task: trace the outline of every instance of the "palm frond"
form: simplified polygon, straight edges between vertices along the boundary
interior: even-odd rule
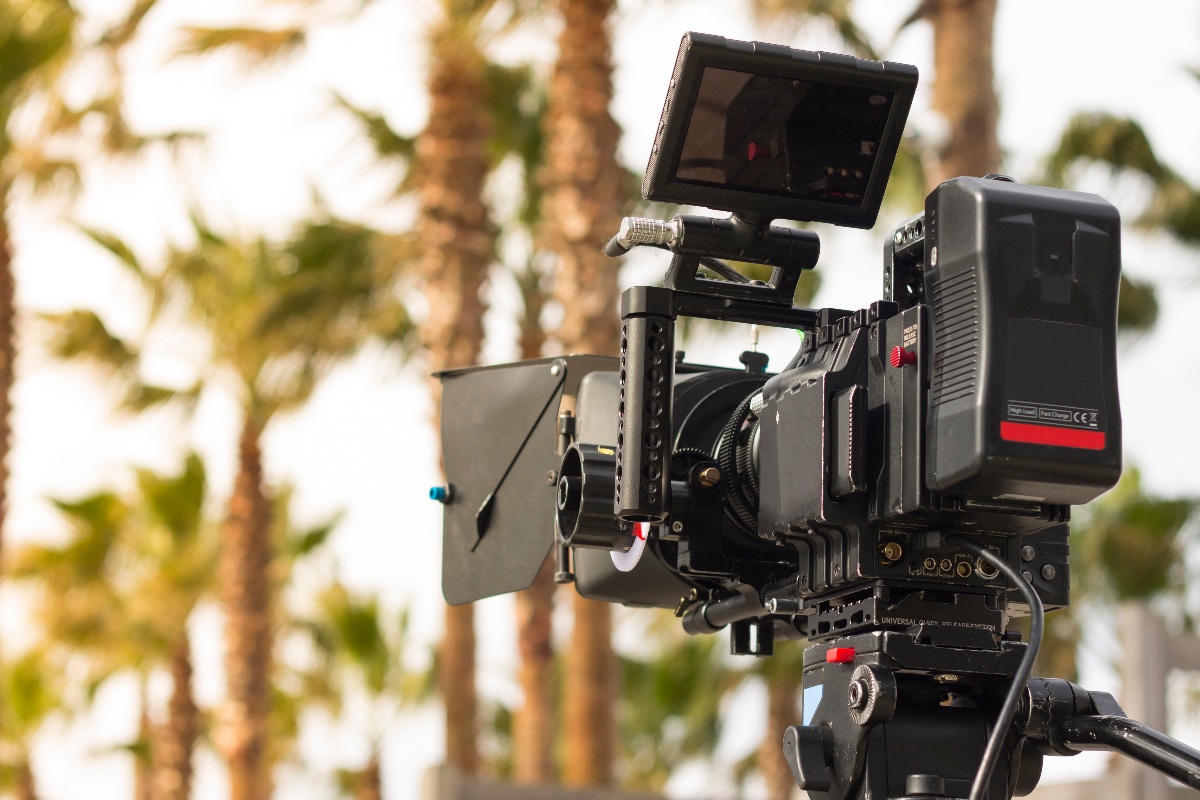
[[[1137,281],[1122,273],[1120,286],[1117,319],[1119,332],[1124,335],[1134,335],[1151,330],[1157,321],[1159,309],[1155,287],[1151,282]]]
[[[886,189],[883,203],[886,208],[897,209],[906,214],[914,214],[923,209],[926,192],[927,178],[922,158],[913,139],[905,137],[900,144]]]
[[[1083,522],[1072,530],[1072,552],[1078,555],[1079,589],[1085,594],[1093,594],[1118,602],[1149,599],[1178,591],[1182,585],[1182,533],[1198,502],[1191,498],[1160,498],[1147,495],[1142,489],[1139,471],[1128,468],[1120,483],[1085,513]]]
[[[1162,229],[1187,245],[1200,248],[1200,189],[1180,182],[1161,190],[1140,222],[1150,227]]]
[[[190,452],[185,458],[180,473],[173,475],[165,475],[149,469],[139,469],[136,473],[139,490],[150,519],[166,528],[177,541],[182,542],[200,533],[207,488],[205,465],[196,452]]]
[[[249,64],[261,65],[276,61],[293,54],[306,43],[307,32],[301,27],[286,27],[274,29],[266,29],[242,27],[213,28],[203,27],[185,27],[183,31],[184,40],[177,49],[177,55],[185,57],[195,57],[220,51],[233,52]]]
[[[78,16],[71,4],[62,0],[47,0],[47,2],[18,4],[6,3],[0,5],[0,79],[0,93],[6,107],[15,106],[16,96],[39,74],[62,65],[70,53],[74,37],[74,29]]]
[[[313,553],[323,546],[341,523],[345,515],[340,512],[323,522],[303,530],[290,532],[284,539],[280,546],[280,553],[285,559],[291,560],[302,558]]]
[[[157,4],[158,0],[136,0],[129,12],[124,18],[104,32],[99,41],[102,46],[116,49],[126,46],[136,35],[145,17]]]
[[[109,376],[127,376],[135,373],[139,357],[137,349],[131,344],[111,333],[97,314],[89,309],[62,313],[41,315],[40,319],[47,324],[47,344],[52,356],[57,359],[67,361],[80,361],[96,367]]]
[[[131,273],[141,284],[145,285],[149,284],[149,277],[138,258],[129,245],[116,235],[108,232],[82,225],[76,227],[94,242],[116,257],[117,261]]]
[[[129,381],[121,403],[122,407],[127,411],[138,413],[161,407],[174,402],[181,402],[186,409],[191,409],[198,400],[199,392],[201,384],[197,384],[188,389],[182,390],[143,383],[137,380]]]
[[[1087,161],[1105,164],[1115,171],[1130,170],[1146,176],[1158,186],[1178,181],[1178,176],[1158,158],[1143,128],[1134,120],[1105,113],[1083,113],[1076,115],[1070,120],[1055,149],[1047,160],[1041,182],[1053,186],[1063,186],[1067,182],[1069,170],[1078,163]]]
[[[390,125],[381,113],[368,110],[354,104],[342,95],[335,92],[333,96],[335,106],[348,112],[353,116],[374,147],[377,156],[384,160],[397,160],[407,168],[411,164],[415,155],[416,137],[402,135]]]
[[[47,194],[59,189],[69,194],[79,188],[81,180],[79,163],[70,158],[58,157],[40,143],[32,144],[13,144],[12,154],[16,172],[29,181],[33,190],[40,194]]]

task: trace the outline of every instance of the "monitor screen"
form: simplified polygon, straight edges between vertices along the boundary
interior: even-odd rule
[[[853,206],[862,205],[893,101],[893,93],[864,87],[844,86],[710,67],[703,72],[675,173],[676,180]]]
[[[729,40],[704,34],[688,33],[682,42],[641,191],[646,199],[726,210],[758,224],[773,219],[825,222],[868,229],[875,223],[918,80],[917,69],[907,64],[859,59],[846,55],[796,50],[776,45]]]

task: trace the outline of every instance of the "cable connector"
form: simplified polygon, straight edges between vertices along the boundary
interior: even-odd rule
[[[670,248],[678,242],[682,235],[682,227],[677,217],[667,222],[649,218],[625,217],[621,223],[619,231],[608,243],[605,248],[606,255],[613,257],[623,256],[636,246],[645,245]]]

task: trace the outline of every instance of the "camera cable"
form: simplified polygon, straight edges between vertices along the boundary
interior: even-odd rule
[[[1004,574],[1009,583],[1020,591],[1029,607],[1031,620],[1030,635],[1028,644],[990,735],[981,761],[972,784],[969,800],[982,800],[987,793],[987,788],[1002,751],[1004,741],[1015,716],[1023,691],[1031,675],[1043,634],[1044,610],[1040,599],[1029,582],[1022,577],[1020,573],[994,552],[967,538],[951,534],[944,537],[944,545],[961,547],[974,553]]]

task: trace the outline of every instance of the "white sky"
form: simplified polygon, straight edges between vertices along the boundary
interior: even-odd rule
[[[363,106],[381,109],[396,129],[415,134],[425,119],[420,31],[432,16],[433,0],[378,1],[355,24],[323,26],[302,59],[248,78],[234,61],[217,59],[203,66],[167,60],[178,24],[232,24],[248,18],[237,0],[163,0],[129,59],[129,114],[142,130],[199,129],[213,133],[208,147],[173,171],[161,155],[139,170],[94,170],[76,217],[119,233],[150,258],[168,237],[186,236],[185,204],[195,201],[222,230],[279,235],[310,209],[311,188],[317,187],[336,213],[394,227],[405,225],[410,210],[385,203],[395,176],[373,165],[352,124],[328,110],[331,88]],[[402,370],[391,356],[367,354],[331,377],[304,411],[272,425],[265,442],[269,477],[296,483],[298,516],[311,521],[343,508],[348,514],[333,543],[338,569],[348,583],[412,605],[417,642],[436,641],[440,627],[440,508],[424,498],[437,470],[419,363]],[[1200,87],[1183,69],[1200,65],[1200,5],[1189,0],[1144,0],[1135,6],[1114,0],[1004,0],[998,20],[996,51],[1007,172],[1028,179],[1072,112],[1086,108],[1131,114],[1141,120],[1162,156],[1193,181],[1200,181]],[[133,422],[112,416],[105,391],[92,378],[25,354],[19,362],[9,541],[15,543],[62,530],[43,498],[73,496],[128,479],[128,464],[174,469],[183,448],[194,445],[206,456],[215,493],[224,498],[232,481],[237,418],[231,401],[209,397],[188,429],[169,415]],[[1159,279],[1162,316],[1157,331],[1120,354],[1127,457],[1142,468],[1149,487],[1164,493],[1200,493],[1200,424],[1195,420],[1196,358],[1187,346],[1200,296],[1200,258],[1154,237],[1127,235],[1124,262],[1132,275]],[[837,44],[816,27],[793,37],[756,29],[741,4],[728,0],[622,2],[616,37],[616,115],[625,132],[620,154],[635,169],[645,163],[679,38],[687,29],[834,50]],[[114,265],[48,208],[22,205],[14,227],[19,304],[28,313],[94,305],[119,331],[136,331],[138,298]],[[45,742],[37,762],[46,798],[129,796],[127,759],[95,756],[132,730],[130,686],[117,686],[103,693],[96,714]],[[823,229],[822,304],[855,309],[878,297],[881,242],[893,219],[866,233]],[[484,694],[516,700],[511,599],[499,598],[479,604],[481,683]],[[391,737],[386,773],[396,796],[414,796],[422,769],[440,758],[440,720],[432,710],[407,721]],[[279,796],[328,797],[318,771],[352,758],[359,744],[351,732],[318,731],[303,744],[307,768],[292,771]],[[211,704],[221,696],[219,617],[210,611],[196,621],[199,692]],[[912,118],[927,107],[932,74],[929,30],[918,24],[898,36],[884,56],[918,65],[923,76]],[[722,753],[734,759],[756,744],[762,732],[761,699],[752,688],[739,698]],[[513,288],[499,279],[492,288],[488,360],[511,359]],[[884,43],[914,4],[911,0],[858,0],[860,22]],[[505,57],[554,58],[553,27],[544,26],[500,48]],[[731,365],[746,342],[729,337],[689,342],[690,358]],[[1130,218],[1138,209],[1139,187],[1094,181],[1088,188],[1106,195]],[[210,754],[202,758],[197,798],[223,798],[224,779]],[[624,283],[655,281],[666,261],[642,258],[623,272]],[[22,606],[9,596],[2,609],[6,637],[23,637]],[[794,334],[763,337],[776,365],[790,357]],[[89,0],[83,6],[106,17],[118,16],[125,2]],[[167,349],[158,360],[163,375],[176,373],[177,352]],[[695,793],[695,778],[678,781],[675,791]]]

